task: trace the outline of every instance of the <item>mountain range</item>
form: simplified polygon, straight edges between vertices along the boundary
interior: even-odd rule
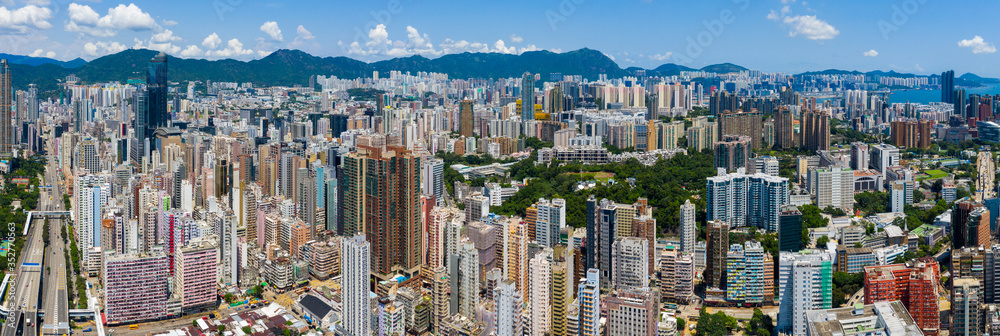
[[[744,71],[748,68],[730,63],[709,65],[699,69],[668,63],[652,69],[633,67],[623,69],[612,59],[600,51],[585,48],[568,52],[532,51],[518,55],[494,53],[471,53],[451,54],[432,59],[418,55],[391,59],[369,63],[346,57],[318,57],[299,50],[280,49],[261,59],[252,61],[187,59],[168,56],[169,79],[174,82],[201,80],[249,82],[264,86],[306,84],[312,75],[335,76],[339,78],[355,78],[371,76],[374,70],[386,75],[393,70],[414,73],[423,71],[448,74],[450,78],[518,78],[525,72],[540,73],[544,78],[553,73],[579,75],[592,80],[605,73],[610,79],[636,75],[636,70],[645,70],[647,76],[672,76],[684,71],[699,71],[725,73]],[[42,92],[56,90],[59,81],[71,74],[75,74],[83,84],[113,81],[124,82],[131,78],[144,79],[146,63],[159,52],[145,49],[128,49],[121,52],[101,57],[88,62],[81,59],[64,62],[46,58],[0,54],[0,58],[8,59],[13,74],[12,83],[16,89],[26,88],[29,83],[36,83]],[[807,72],[799,75],[842,74],[892,75],[903,77],[910,77],[918,75],[881,71],[863,72],[831,69],[817,72]],[[971,86],[1000,82],[996,79],[981,77],[968,73],[956,78],[956,85]]]

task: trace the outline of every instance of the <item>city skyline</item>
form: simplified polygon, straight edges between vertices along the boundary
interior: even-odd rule
[[[888,3],[835,2],[779,0],[758,2],[735,0],[718,4],[672,3],[654,0],[607,4],[569,0],[548,3],[480,4],[473,9],[453,2],[421,7],[406,1],[389,1],[384,4],[305,4],[313,9],[304,14],[289,3],[217,0],[183,5],[150,2],[132,3],[101,3],[61,1],[10,1],[0,11],[9,14],[0,24],[8,53],[66,60],[81,57],[88,60],[130,48],[148,48],[184,58],[252,60],[261,58],[278,49],[299,49],[318,56],[347,56],[367,62],[414,55],[432,58],[463,52],[521,53],[533,50],[562,52],[584,48],[601,50],[623,68],[634,66],[650,69],[669,62],[699,69],[706,65],[729,62],[768,72],[801,72],[833,68],[864,71],[881,70],[931,75],[953,68],[982,75],[1000,76],[986,65],[995,57],[995,35],[975,17],[946,25],[933,23],[940,17],[950,17],[965,8],[941,3],[906,0]],[[633,26],[601,24],[604,19],[624,15],[661,35],[637,31]],[[984,15],[1000,4],[983,2],[971,16]],[[503,20],[482,20],[482,12]],[[734,52],[742,50],[756,50],[751,53]]]

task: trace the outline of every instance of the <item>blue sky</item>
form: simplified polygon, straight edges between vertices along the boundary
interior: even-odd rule
[[[630,0],[609,1],[585,0],[435,1],[403,0],[345,1],[180,0],[127,2],[80,0],[0,0],[0,52],[50,57],[65,60],[81,57],[88,60],[125,49],[139,47],[162,50],[179,57],[253,60],[281,48],[300,49],[318,56],[347,56],[366,61],[418,54],[432,58],[449,53],[476,51],[519,53],[529,50],[569,51],[585,47],[603,51],[623,67],[635,66],[653,68],[665,63],[677,63],[693,67],[728,62],[766,71],[795,72],[833,68],[857,70],[890,70],[927,74],[950,70],[999,77],[1000,69],[990,66],[998,61],[994,43],[1000,39],[997,21],[989,13],[998,12],[1000,1],[887,0],[875,1],[732,0],[702,1]]]

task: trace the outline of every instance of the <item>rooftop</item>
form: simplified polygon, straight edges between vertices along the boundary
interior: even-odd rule
[[[847,336],[862,335],[907,336],[911,335],[915,336],[923,334],[906,309],[900,301],[881,302],[870,305],[857,305],[850,307],[821,310],[811,310],[806,312],[810,335],[819,336]]]

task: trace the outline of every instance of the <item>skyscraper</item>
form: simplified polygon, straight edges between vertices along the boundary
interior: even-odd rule
[[[941,102],[946,103],[954,103],[954,70],[950,70],[942,73],[941,78]]]
[[[981,296],[982,288],[982,284],[974,278],[964,277],[953,279],[952,299],[951,303],[953,320],[951,324],[951,331],[950,335],[963,336],[981,335],[981,311],[980,306],[983,302]]]
[[[342,313],[343,327],[353,335],[370,335],[370,308],[368,300],[370,291],[369,287],[370,275],[368,266],[371,249],[371,245],[366,239],[364,235],[357,235],[342,240],[342,258],[346,261],[342,265],[342,296],[343,308]]]
[[[372,244],[371,269],[379,277],[385,279],[394,272],[415,274],[421,265],[421,220],[419,199],[420,189],[420,157],[402,147],[392,146],[380,148],[363,146],[358,146],[358,151],[344,157],[343,187],[345,192],[342,196],[345,207],[344,226],[345,234],[357,233],[363,228],[367,237]]]
[[[528,261],[530,277],[528,289],[530,317],[532,322],[528,325],[529,329],[528,335],[535,336],[542,336],[551,333],[551,272],[551,264],[549,260],[552,256],[550,250],[544,250]]]
[[[818,309],[832,309],[832,294],[833,256],[822,250],[808,250],[795,253],[781,252],[779,259],[779,309],[776,329],[780,331],[789,332],[793,335],[806,335],[806,311]]]
[[[989,232],[988,215],[988,210],[986,216],[979,215],[974,217],[972,215],[976,210],[983,207],[982,203],[975,202],[967,198],[954,202],[951,215],[951,221],[954,235],[952,244],[956,250],[963,247],[982,245],[978,242],[979,238],[980,221],[984,221],[986,231]]]
[[[790,205],[786,205],[781,208],[781,212],[779,216],[779,251],[796,252],[800,250],[802,234],[802,214],[797,207]]]
[[[763,131],[763,114],[758,111],[742,112],[744,111],[733,111],[735,112],[724,113],[718,117],[720,130],[720,135],[742,135],[750,137],[752,149],[758,149],[762,147]]]
[[[762,173],[751,175],[746,175],[743,169],[738,169],[736,173],[724,174],[723,169],[719,168],[719,175],[707,179],[707,197],[706,202],[707,220],[724,221],[733,227],[753,226],[775,232],[778,228],[778,217],[781,206],[789,204],[789,190],[787,178],[770,176]]]
[[[535,86],[534,74],[528,73],[522,74],[521,93],[521,117],[522,121],[534,120],[535,104],[534,92]]]
[[[803,148],[813,151],[830,149],[830,116],[827,112],[811,110],[812,111],[804,111],[801,116],[802,122],[800,123],[802,139],[801,142]]]
[[[6,58],[0,61],[0,122],[0,151],[0,157],[11,157],[13,153],[14,136],[11,121],[13,110],[12,102],[13,98],[12,95],[13,93],[11,85],[11,75]]]
[[[148,94],[148,113],[149,117],[147,120],[147,136],[152,136],[155,130],[166,127],[170,118],[167,106],[168,99],[167,94],[168,87],[167,74],[168,74],[167,57],[165,53],[161,52],[148,63],[146,82]]]
[[[695,248],[697,231],[696,222],[696,207],[687,199],[684,204],[681,205],[679,213],[680,219],[680,228],[681,232],[680,239],[680,251],[690,253],[694,253]]]
[[[596,269],[588,269],[586,280],[579,284],[578,292],[579,302],[579,312],[580,336],[596,336],[600,335],[601,304],[600,303],[600,271]]]
[[[739,168],[747,169],[751,152],[751,141],[750,137],[737,135],[727,135],[722,136],[721,140],[715,144],[715,154],[714,156],[716,168],[724,168],[728,172],[734,172]]]
[[[714,288],[723,288],[726,277],[726,270],[727,254],[729,247],[729,225],[723,221],[708,222],[708,240],[706,250],[707,256],[705,274],[704,278],[709,287]]]
[[[474,122],[473,105],[473,101],[469,100],[464,100],[460,102],[460,126],[459,135],[466,137],[472,137],[474,134]]]
[[[612,256],[613,262],[611,266],[612,270],[612,281],[614,289],[626,289],[644,287],[648,285],[649,274],[648,269],[648,249],[650,248],[647,240],[633,237],[626,237],[617,240],[613,244]]]

